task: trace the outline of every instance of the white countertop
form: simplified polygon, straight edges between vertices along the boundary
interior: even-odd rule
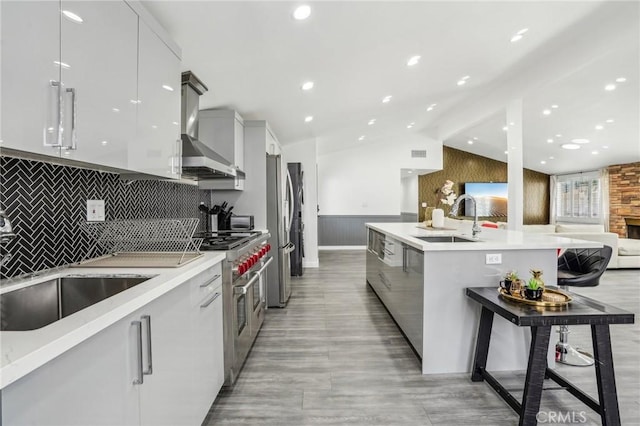
[[[414,237],[420,237],[444,235],[453,235],[471,239],[471,233],[452,229],[443,229],[425,228],[422,223],[367,223],[366,226],[403,242],[411,246],[424,251],[477,251],[498,249],[503,250],[512,250],[574,248],[602,248],[602,243],[553,236],[546,234],[540,234],[483,227],[476,241],[472,242],[440,243],[426,242]]]
[[[0,331],[0,390],[78,344],[94,335],[183,283],[192,277],[225,259],[224,251],[204,252],[202,257],[178,268],[65,268],[29,279],[7,280],[2,283],[0,293],[2,293],[68,275],[87,274],[87,275],[118,274],[156,275],[150,279],[71,315],[39,329],[28,331]]]

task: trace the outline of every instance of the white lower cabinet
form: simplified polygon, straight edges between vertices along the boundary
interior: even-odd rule
[[[219,391],[224,379],[221,281],[219,263],[73,348],[2,390],[2,424],[62,425],[200,425]]]

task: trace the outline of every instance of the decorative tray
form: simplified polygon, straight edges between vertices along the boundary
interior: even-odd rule
[[[518,293],[512,294],[508,294],[504,288],[498,288],[500,295],[507,300],[519,303],[541,307],[559,307],[566,306],[572,299],[569,295],[561,291],[549,288],[545,288],[541,300],[532,300],[524,298]]]

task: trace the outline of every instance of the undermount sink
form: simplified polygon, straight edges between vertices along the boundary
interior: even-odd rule
[[[61,277],[5,293],[0,295],[1,331],[21,331],[34,330],[45,326],[79,311],[114,295],[137,285],[153,277],[140,275],[76,275]]]
[[[469,239],[457,236],[449,235],[440,235],[438,236],[415,236],[415,238],[431,243],[440,243],[444,242],[448,243],[467,242],[475,242],[478,240]]]

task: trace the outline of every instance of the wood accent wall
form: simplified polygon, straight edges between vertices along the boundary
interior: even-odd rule
[[[443,150],[443,170],[419,176],[419,221],[424,221],[424,209],[420,207],[421,203],[426,201],[430,207],[435,206],[438,200],[436,192],[447,179],[453,181],[456,194],[461,195],[464,182],[507,182],[507,164],[502,162],[445,146]],[[523,220],[524,224],[549,224],[549,175],[533,171],[528,169],[524,169],[524,215]]]
[[[626,164],[616,165],[608,167],[609,177],[609,192],[610,214],[609,227],[611,232],[616,233],[621,237],[627,237],[627,231],[624,218],[640,218],[640,162]]]

